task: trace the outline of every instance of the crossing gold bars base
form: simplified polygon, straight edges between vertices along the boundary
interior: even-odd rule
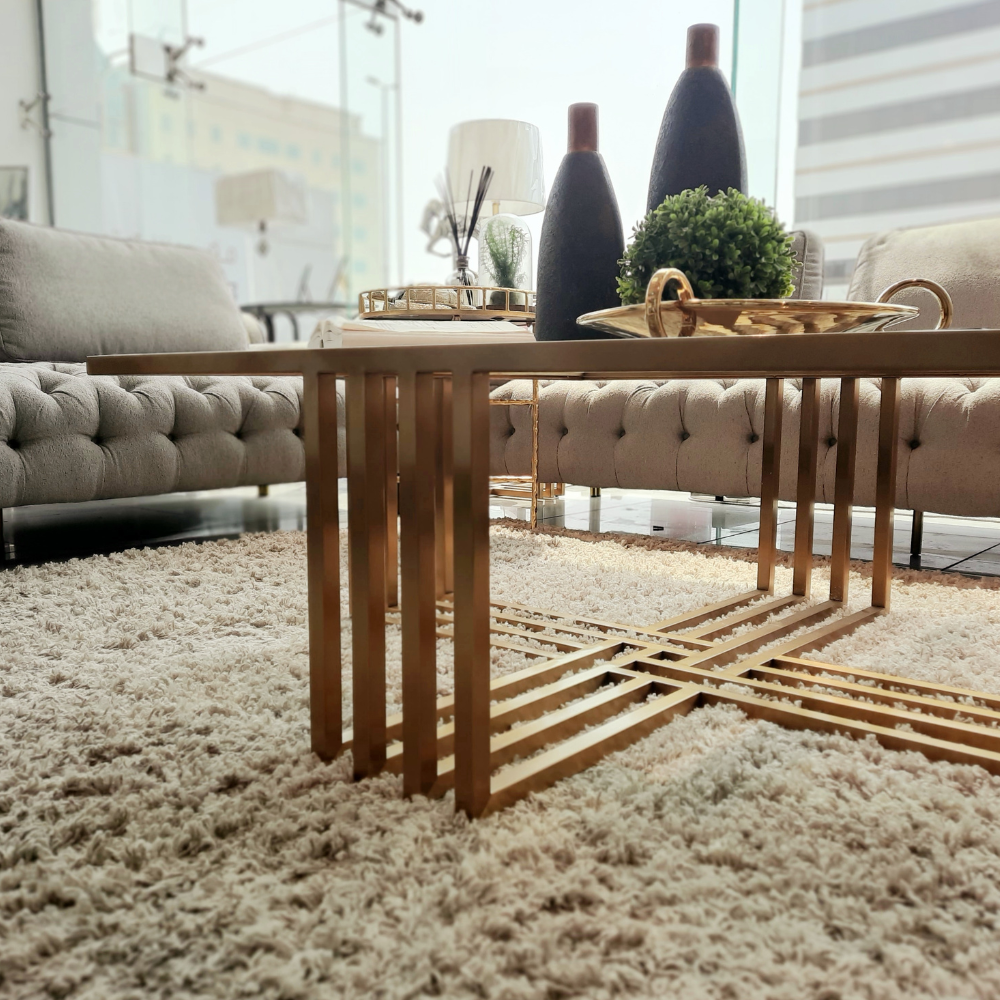
[[[1000,697],[817,661],[807,655],[889,610],[901,377],[1000,375],[1000,330],[757,337],[389,347],[98,357],[87,362],[92,374],[302,374],[307,488],[311,730],[313,751],[328,759],[350,747],[358,779],[389,769],[403,773],[404,793],[439,795],[454,788],[456,808],[478,817],[584,768],[699,705],[726,702],[782,725],[873,736],[890,749],[918,749],[932,758],[978,764],[1000,774]],[[766,378],[762,435],[760,539],[756,589],[659,622],[617,622],[490,600],[489,584],[489,376],[575,379]],[[881,377],[874,558],[870,605],[856,612],[846,610],[861,377]],[[813,511],[817,475],[819,378],[841,378],[830,590],[819,603],[811,595]],[[777,595],[774,587],[783,378],[803,378],[792,593]],[[336,378],[346,378],[354,723],[346,732],[342,720]],[[385,697],[386,612],[402,631],[403,712],[387,717]],[[436,698],[436,640],[443,635],[454,642],[454,695]],[[490,646],[523,651],[533,665],[490,682]],[[396,598],[397,460],[400,592]]]

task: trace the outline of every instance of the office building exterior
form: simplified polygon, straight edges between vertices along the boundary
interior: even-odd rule
[[[826,244],[826,298],[840,298],[846,293],[858,250],[870,235],[884,230],[1000,215],[1000,0],[805,0],[804,9],[795,194],[796,224],[821,234]]]

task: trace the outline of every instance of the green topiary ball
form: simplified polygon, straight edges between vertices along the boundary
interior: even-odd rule
[[[634,228],[633,238],[622,260],[618,288],[623,304],[643,302],[650,277],[661,267],[676,267],[686,274],[697,298],[781,298],[792,293],[792,267],[797,266],[791,251],[792,239],[770,209],[761,200],[751,199],[733,188],[710,197],[705,186],[669,196]]]

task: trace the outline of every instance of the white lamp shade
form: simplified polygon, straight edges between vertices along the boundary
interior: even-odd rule
[[[457,212],[460,217],[473,207],[468,202],[469,177],[471,173],[473,197],[483,166],[490,166],[494,172],[483,209],[485,215],[491,214],[493,203],[499,203],[499,212],[522,216],[538,213],[545,208],[545,197],[540,133],[536,126],[521,121],[501,119],[465,121],[452,127],[449,137],[448,168]]]
[[[256,225],[262,222],[274,224],[304,224],[308,217],[304,181],[278,170],[266,169],[219,177],[215,186],[216,217],[218,225]]]

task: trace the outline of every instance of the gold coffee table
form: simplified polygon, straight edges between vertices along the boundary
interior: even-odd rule
[[[307,490],[311,730],[313,751],[327,759],[350,747],[358,779],[389,769],[403,772],[405,794],[441,794],[454,787],[456,807],[476,816],[498,809],[596,761],[699,705],[725,702],[783,725],[874,736],[887,747],[920,750],[931,757],[1000,768],[1000,697],[822,662],[805,656],[889,610],[900,377],[1000,375],[1000,331],[917,332],[525,343],[492,343],[97,357],[87,361],[91,374],[303,374]],[[663,621],[617,622],[490,600],[489,589],[489,376],[583,379],[766,378],[762,439],[761,515],[757,586],[744,594]],[[871,605],[846,614],[859,395],[861,377],[882,378]],[[827,600],[809,603],[818,444],[819,378],[841,379],[830,591]],[[803,377],[792,591],[774,594],[783,377]],[[353,624],[354,731],[342,730],[341,647],[336,378],[347,379],[350,582]],[[403,713],[386,717],[385,626],[395,578],[395,522],[386,456],[398,444],[401,599]],[[436,698],[436,639],[443,634],[454,639],[454,696]],[[490,680],[490,645],[521,650],[537,662],[518,672]],[[552,648],[544,651],[523,641],[533,635]]]

